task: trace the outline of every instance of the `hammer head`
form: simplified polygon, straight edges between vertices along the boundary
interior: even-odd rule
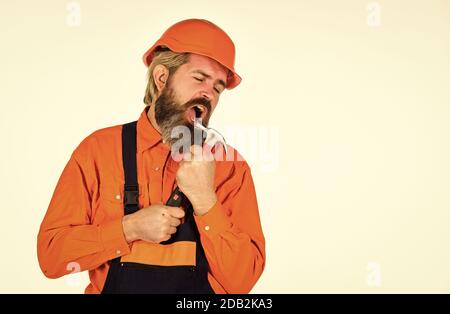
[[[206,139],[205,137],[204,143],[212,147],[213,147],[218,144],[221,144],[224,148],[225,153],[227,154],[227,145],[225,140],[223,136],[216,130],[212,128],[208,128],[202,125],[200,120],[196,118],[194,125],[197,128],[201,130],[206,134]]]

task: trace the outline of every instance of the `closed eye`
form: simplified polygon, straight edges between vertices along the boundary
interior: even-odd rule
[[[193,77],[194,79],[200,82],[203,82],[204,80],[203,78]],[[218,94],[222,93],[221,92],[218,88],[214,88],[214,91]]]

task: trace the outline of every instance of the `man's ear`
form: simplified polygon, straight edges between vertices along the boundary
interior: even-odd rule
[[[167,68],[163,65],[159,64],[157,65],[156,65],[153,71],[153,79],[158,90],[160,93],[165,86],[169,76],[169,72]]]

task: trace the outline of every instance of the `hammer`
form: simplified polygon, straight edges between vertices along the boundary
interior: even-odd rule
[[[194,123],[194,127],[199,129],[207,135],[204,139],[204,143],[213,147],[218,144],[223,145],[225,153],[228,154],[226,142],[224,138],[216,129],[206,127],[202,125],[200,119],[196,118]],[[190,203],[187,198],[177,185],[176,190],[174,190],[166,203],[167,206],[172,206],[179,207],[182,205],[186,205]]]

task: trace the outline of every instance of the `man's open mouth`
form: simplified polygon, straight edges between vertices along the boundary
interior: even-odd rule
[[[208,113],[208,109],[203,105],[196,105],[189,107],[186,111],[186,117],[189,122],[193,124],[196,120],[197,119],[201,119],[199,120],[204,121]]]

